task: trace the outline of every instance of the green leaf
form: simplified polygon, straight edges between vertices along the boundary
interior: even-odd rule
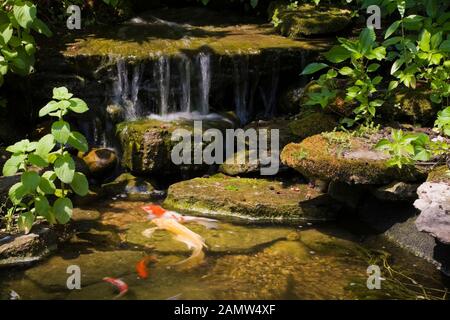
[[[325,58],[329,61],[333,63],[340,63],[350,58],[351,57],[351,53],[345,48],[341,46],[334,46],[331,50],[324,54]]]
[[[40,156],[36,154],[30,154],[28,157],[28,162],[35,166],[43,168],[47,166],[48,166],[48,162],[43,158]]]
[[[25,139],[18,142],[13,145],[6,148],[6,151],[10,152],[14,154],[19,153],[24,153],[34,151],[37,145],[36,143],[29,143],[31,142],[27,139]]]
[[[35,198],[35,206],[36,212],[37,214],[45,217],[48,213],[50,210],[50,206],[49,202],[45,196],[39,196]]]
[[[53,181],[49,177],[45,177],[45,173],[41,178],[41,180],[38,188],[40,189],[38,190],[45,194],[52,195],[55,193],[56,189],[56,187]],[[52,172],[53,174],[55,173],[53,172]]]
[[[73,180],[71,184],[71,187],[75,193],[81,196],[84,196],[88,194],[89,190],[89,185],[88,181],[86,177],[83,173],[75,172]]]
[[[372,63],[374,64],[370,64],[367,68],[367,72],[374,72],[378,70],[380,66],[380,64],[376,63]]]
[[[434,49],[432,50],[438,49],[439,45],[442,43],[443,37],[443,32],[441,31],[439,32],[438,32],[431,37],[431,49]]]
[[[446,40],[442,42],[439,48],[439,50],[446,52],[450,52],[450,40]]]
[[[348,75],[352,75],[354,73],[353,69],[349,68],[351,67],[346,66],[342,68],[339,71],[340,74],[343,75],[347,76]]]
[[[56,141],[62,144],[66,144],[69,138],[71,133],[70,129],[70,125],[66,122],[62,120],[61,120],[54,123],[53,124],[51,130],[52,134]]]
[[[47,105],[40,109],[39,113],[39,117],[43,117],[50,113],[54,112],[54,111],[58,110],[58,105],[56,101],[50,101]]]
[[[312,63],[305,67],[301,74],[302,75],[307,75],[312,74],[321,70],[325,68],[330,67],[326,64],[322,63]]]
[[[68,89],[65,87],[59,87],[53,89],[53,99],[60,100],[68,100],[72,98],[73,94],[69,93]]]
[[[9,189],[8,196],[11,201],[14,205],[17,205],[21,203],[22,199],[26,196],[28,192],[24,185],[20,182],[15,184]]]
[[[376,35],[373,27],[369,27],[371,28],[365,28],[361,33],[359,37],[359,44],[360,52],[363,54],[371,50],[376,40]]]
[[[78,98],[73,98],[69,100],[70,104],[69,109],[76,113],[84,113],[88,111],[89,109],[86,103],[82,100]]]
[[[397,81],[390,81],[388,88],[388,91],[391,91],[397,88],[399,84],[399,82]]]
[[[12,176],[16,174],[19,169],[19,167],[23,164],[27,157],[26,155],[12,155],[11,158],[6,161],[3,167],[3,172],[2,172],[4,176]]]
[[[396,21],[389,26],[385,33],[385,39],[389,38],[398,28],[401,25],[401,21],[399,20],[397,21]]]
[[[54,169],[57,176],[62,182],[68,184],[72,183],[74,177],[75,169],[75,165],[74,161],[70,155],[70,154],[66,153],[62,156],[59,156],[55,162],[54,165],[55,169]]]
[[[34,192],[37,188],[40,182],[40,177],[38,173],[31,171],[26,171],[28,172],[24,172],[21,177],[21,181],[23,185],[27,190],[29,192]]]
[[[5,23],[7,24],[0,25],[0,43],[2,46],[6,46],[11,39],[13,35],[13,29],[11,24],[9,23]]]
[[[429,31],[425,29],[424,29],[420,35],[419,38],[419,47],[422,51],[427,52],[431,51],[430,50],[430,47],[431,35]]]
[[[32,29],[41,34],[43,34],[48,37],[50,37],[52,36],[52,32],[44,22],[38,18],[36,18],[33,23],[32,28]]]
[[[27,212],[21,214],[18,219],[18,226],[21,231],[24,231],[25,234],[27,234],[31,231],[33,224],[35,220],[35,215],[31,212]]]
[[[46,160],[47,160],[48,156],[48,154],[52,151],[55,146],[55,140],[52,134],[48,134],[41,138],[37,144],[35,154],[41,157]]]
[[[34,5],[28,1],[23,3],[19,1],[19,5],[14,5],[13,10],[13,15],[17,22],[22,28],[27,29],[31,27],[36,17],[37,10],[35,5]]]
[[[80,151],[85,152],[89,151],[88,150],[88,144],[86,138],[80,133],[76,131],[72,131],[74,132],[71,132],[70,136],[67,142],[69,145],[75,148]]]
[[[53,207],[55,215],[56,218],[59,223],[64,224],[68,223],[72,217],[73,205],[70,199],[66,198],[60,198],[55,201],[55,202]]]

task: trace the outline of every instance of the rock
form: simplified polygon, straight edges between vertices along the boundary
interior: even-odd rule
[[[321,112],[306,112],[299,115],[297,119],[289,123],[289,128],[294,136],[298,136],[301,140],[311,136],[325,132],[333,131],[336,127],[338,125],[338,121],[335,116]]]
[[[394,167],[387,167],[386,160],[390,157],[383,152],[374,150],[374,146],[380,138],[376,134],[372,135],[370,139],[354,136],[349,133],[341,132],[330,132],[310,137],[297,144],[292,143],[286,146],[283,150],[281,156],[282,162],[286,165],[298,171],[305,176],[309,178],[318,178],[324,180],[344,182],[350,184],[386,184],[396,181],[414,182],[423,178],[425,174],[415,167],[409,166],[405,166],[401,169]]]
[[[450,244],[450,174],[447,166],[443,166],[432,172],[432,173],[427,181],[418,188],[417,193],[419,195],[419,199],[414,202],[414,206],[421,211],[421,212],[415,223],[419,231],[430,233],[430,234],[441,242],[448,245]]]
[[[357,209],[361,202],[365,194],[365,189],[361,186],[355,185],[351,185],[344,182],[335,181],[331,181],[328,190],[328,194],[334,199],[342,203],[347,207],[353,209]]]
[[[227,175],[234,176],[243,175],[260,174],[261,166],[258,155],[258,151],[254,150],[243,150],[236,153],[231,157],[225,160],[225,162],[219,167],[219,171]],[[268,155],[271,156],[271,136],[272,130],[276,129],[279,130],[279,147],[280,149],[291,142],[297,141],[300,138],[290,131],[288,126],[291,120],[279,118],[263,122],[262,120],[252,122],[245,127],[244,130],[252,129],[259,130],[267,130],[267,134],[268,140],[267,145],[269,149]],[[250,156],[251,154],[254,159],[259,159],[254,162],[249,162]]]
[[[308,36],[330,34],[334,34],[346,28],[351,23],[351,11],[333,6],[317,6],[310,4],[301,4],[295,7],[289,4],[285,1],[276,1],[269,6],[269,17],[276,16],[280,21],[276,28],[282,35],[292,38],[300,38],[304,36]]]
[[[82,156],[82,158],[88,167],[90,172],[93,177],[98,178],[105,178],[109,176],[113,173],[116,168],[118,163],[118,159],[116,154],[113,150],[105,148],[95,148],[90,151],[86,154]]]
[[[123,153],[122,162],[122,166],[136,175],[147,175],[152,174],[173,176],[202,174],[208,170],[210,166],[203,164],[187,164],[175,165],[172,160],[171,155],[172,148],[180,142],[170,140],[173,132],[178,129],[184,129],[193,133],[194,129],[194,122],[191,120],[180,120],[169,122],[165,122],[157,120],[142,120],[122,123],[117,126],[118,137],[120,141]],[[202,121],[202,127],[203,131],[212,128],[216,128],[222,131],[228,128],[234,128],[234,124],[227,119],[218,118],[217,120],[206,120]]]
[[[388,119],[401,122],[402,123],[411,123],[426,126],[433,126],[435,120],[438,112],[440,109],[440,105],[435,105],[430,98],[431,93],[423,89],[418,88],[416,89],[400,89],[395,92],[389,102],[380,107],[379,113],[384,120]]]
[[[54,227],[48,227],[41,224],[36,224],[33,228],[31,233],[25,235],[21,234],[9,235],[5,236],[0,239],[0,267],[12,267],[30,264],[44,259],[57,249],[59,243],[68,239],[70,235],[67,228],[59,226],[58,228]]]
[[[287,184],[275,180],[240,178],[232,178],[222,175],[216,175],[209,178],[198,178],[173,184],[169,187],[167,199],[163,202],[166,207],[195,214],[227,217],[231,219],[255,221],[280,221],[284,222],[295,221],[325,221],[333,219],[338,209],[335,203],[326,195],[304,184]]]
[[[127,173],[123,173],[112,182],[108,183],[102,185],[101,190],[102,195],[112,197],[110,196],[125,195],[129,200],[136,201],[148,201],[152,199],[161,197],[162,192],[157,190],[153,187],[154,182],[143,178],[136,177],[131,174]]]
[[[373,189],[372,190],[373,195],[380,200],[385,201],[414,201],[417,197],[417,189],[419,186],[419,184],[400,182],[393,182],[391,184]]]

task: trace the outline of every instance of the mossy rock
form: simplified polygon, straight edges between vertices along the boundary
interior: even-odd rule
[[[338,121],[335,116],[319,111],[317,112],[309,112],[299,115],[299,118],[289,123],[289,128],[293,135],[298,137],[302,139],[324,132],[328,132],[334,130],[338,124]]]
[[[286,165],[293,168],[309,178],[317,178],[330,181],[338,181],[353,184],[386,184],[396,181],[412,182],[423,179],[425,174],[415,167],[411,166],[405,166],[401,169],[394,167],[387,167],[386,160],[390,157],[380,151],[373,150],[378,138],[372,140],[365,138],[355,137],[349,133],[341,132],[331,132],[310,137],[297,144],[293,143],[286,146],[283,150],[281,156],[282,162]]]
[[[194,121],[190,120],[180,120],[169,122],[165,122],[157,120],[146,119],[142,120],[121,123],[117,125],[117,134],[123,152],[122,159],[122,166],[136,175],[143,175],[156,174],[160,175],[197,174],[204,173],[209,167],[203,164],[187,164],[175,165],[171,158],[171,152],[173,148],[179,142],[171,140],[173,132],[178,129],[183,129],[193,133],[194,131]],[[226,119],[219,119],[215,120],[202,120],[202,127],[203,131],[213,128],[223,131],[227,129],[234,128],[235,124]]]
[[[443,165],[438,167],[431,171],[428,175],[427,182],[437,183],[442,182],[446,182],[444,183],[450,184],[450,169],[447,165]]]
[[[431,92],[419,88],[414,90],[410,89],[400,89],[380,108],[379,112],[382,118],[406,123],[410,123],[428,126],[432,126],[441,107],[432,102],[430,98]]]
[[[164,202],[164,206],[176,210],[187,212],[196,215],[203,215],[215,217],[223,217],[231,219],[265,222],[270,221],[290,222],[303,221],[325,221],[333,219],[337,209],[328,196],[304,184],[288,184],[274,180],[243,178],[234,178],[222,175],[217,175],[207,178],[198,178],[174,184],[169,187],[167,198]]]
[[[330,34],[334,34],[346,28],[351,23],[351,12],[350,10],[328,5],[317,6],[309,4],[302,4],[297,6],[297,8],[289,8],[286,1],[276,1],[269,6],[269,16],[272,17],[277,10],[277,18],[281,21],[276,28],[282,35],[292,38],[300,38],[304,36],[309,36]]]

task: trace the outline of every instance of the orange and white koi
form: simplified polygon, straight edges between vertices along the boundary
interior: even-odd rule
[[[151,221],[158,227],[156,228],[166,230],[174,235],[174,239],[183,243],[189,248],[187,249],[194,249],[190,257],[176,264],[181,265],[188,268],[196,266],[203,262],[205,255],[202,248],[207,248],[203,238],[199,235],[181,224],[175,219],[160,218],[156,218]]]
[[[116,297],[115,295],[115,299],[119,298],[125,295],[128,291],[128,286],[125,282],[120,279],[113,278],[109,277],[106,277],[102,280],[109,283],[116,287],[118,289],[119,293]]]
[[[148,264],[151,263],[155,263],[157,262],[157,258],[155,256],[151,255],[146,257],[145,257],[136,264],[136,271],[138,275],[141,279],[146,279],[149,277]]]
[[[166,210],[160,206],[151,204],[142,207],[143,210],[148,213],[148,219],[151,220],[158,218],[172,219],[182,224],[191,222],[199,224],[204,226],[209,229],[217,229],[217,225],[218,221],[213,219],[205,218],[201,217],[185,216],[178,213],[174,211],[170,211]]]

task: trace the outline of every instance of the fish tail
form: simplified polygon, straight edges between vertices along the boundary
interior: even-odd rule
[[[199,265],[203,262],[205,258],[205,254],[200,246],[199,248],[195,248],[195,249],[190,257],[179,262],[175,265],[180,269],[189,269],[195,267]]]

